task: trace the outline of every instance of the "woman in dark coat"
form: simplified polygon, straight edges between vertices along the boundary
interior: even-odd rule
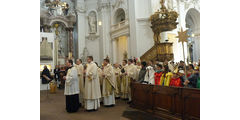
[[[52,77],[48,68],[46,67],[48,66],[44,66],[44,70],[43,70],[41,75],[42,79],[42,84],[48,84],[52,79]]]

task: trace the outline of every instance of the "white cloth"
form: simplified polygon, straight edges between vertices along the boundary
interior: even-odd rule
[[[172,73],[174,70],[174,65],[173,65],[169,63],[168,62],[169,71],[170,69]]]
[[[147,69],[147,71],[145,75],[144,81],[148,82],[150,84],[155,84],[154,75],[155,72],[152,66],[149,66],[145,69]]]
[[[84,94],[83,96],[84,92],[84,85],[83,72],[84,68],[82,64],[77,65],[76,63],[74,66],[74,68],[75,66],[78,72],[79,86],[79,91],[80,89],[79,96],[80,103],[83,103],[83,99],[85,98],[83,98]]]
[[[93,62],[92,62],[88,64],[87,63],[86,76],[84,90],[84,96],[85,104],[84,102],[85,109],[89,110],[94,109],[96,109],[100,107],[100,101],[101,95],[100,84],[98,74],[98,69],[97,65]]]
[[[115,105],[115,99],[114,92],[113,94],[106,97],[104,97],[104,102],[103,100],[104,105]]]
[[[75,67],[71,67],[73,68],[68,69],[66,77],[65,86],[64,95],[70,95],[79,94],[79,82],[77,70]]]
[[[131,77],[133,80],[136,80],[137,68],[134,64],[129,64],[131,65],[128,65],[127,69],[127,73],[128,81]],[[129,101],[133,100],[131,98],[131,88],[129,80],[128,83],[129,84],[128,87],[128,97]]]
[[[85,101],[85,105],[84,106],[86,110],[91,110],[95,109],[95,110],[99,108],[100,108],[100,100],[98,99],[88,99]]]
[[[88,64],[87,63],[86,76],[84,90],[84,99],[97,99],[101,98],[101,94],[100,83],[98,75],[98,69],[97,65],[93,62],[92,62]]]

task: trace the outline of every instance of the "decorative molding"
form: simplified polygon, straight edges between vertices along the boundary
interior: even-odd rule
[[[88,34],[90,35],[86,36],[86,39],[91,40],[95,40],[99,38],[101,36],[94,34]]]
[[[140,22],[150,22],[149,19],[150,18],[138,18],[137,21]]]
[[[98,2],[97,5],[97,10],[100,11],[103,9],[107,9],[110,8],[111,4],[110,2]]]
[[[118,0],[115,2],[116,3],[112,5],[114,9],[115,8],[119,8],[123,3],[124,5],[124,0]]]
[[[111,37],[112,39],[122,36],[126,35],[124,36],[129,36],[130,34],[130,32],[129,25],[127,25],[125,26],[120,28],[116,30],[110,32]]]

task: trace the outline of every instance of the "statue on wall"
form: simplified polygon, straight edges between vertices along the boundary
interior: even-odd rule
[[[88,18],[89,30],[90,34],[93,34],[97,32],[97,21],[96,14],[93,10],[91,13],[90,11]]]
[[[57,4],[56,7],[56,15],[60,15],[60,17],[63,13],[61,5]]]
[[[51,15],[55,16],[59,16],[68,15],[69,8],[69,4],[65,3],[67,2],[62,2],[59,0],[55,0],[51,2],[50,0],[46,0],[45,3],[46,7],[48,7],[49,13]]]
[[[85,47],[82,54],[81,55],[81,59],[84,63],[87,62],[87,56],[89,56],[89,53],[86,47]]]
[[[44,37],[43,36],[42,41],[40,44],[40,59],[43,60],[52,60],[53,58],[52,48],[53,46],[51,45],[53,44],[48,42],[46,37]]]
[[[64,53],[64,49],[62,44],[61,43],[61,39],[57,36],[56,35],[56,40],[58,43],[58,56],[62,57],[65,56]]]

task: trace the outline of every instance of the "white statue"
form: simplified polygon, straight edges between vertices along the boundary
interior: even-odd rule
[[[64,52],[63,45],[61,43],[61,39],[57,36],[56,35],[56,40],[58,43],[58,55],[62,57],[64,56]]]
[[[95,12],[91,12],[88,17],[89,28],[89,32],[92,33],[96,33],[97,31],[95,30],[97,30],[96,26],[97,28],[97,23],[96,16]]]
[[[56,14],[61,16],[63,13],[61,5],[58,4],[56,7]]]

